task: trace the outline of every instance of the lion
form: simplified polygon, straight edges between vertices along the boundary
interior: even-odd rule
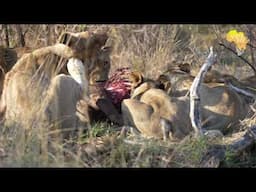
[[[106,93],[102,86],[102,84],[106,83],[109,79],[108,80],[111,64],[110,55],[112,51],[112,47],[104,46],[101,50],[101,54],[94,52],[88,53],[88,57],[92,59],[87,60],[89,68],[88,67],[89,89],[89,95],[90,99],[85,101],[83,99],[78,102],[78,115],[83,119],[91,122],[104,121],[108,120],[119,125],[123,125],[122,117],[119,111],[114,105],[109,97]],[[69,37],[65,37],[60,38],[60,42],[64,41]],[[83,34],[86,35],[92,35],[88,32]],[[83,118],[84,115],[87,118]],[[100,46],[97,47],[100,48]]]
[[[165,91],[171,96],[178,97],[188,95],[188,92],[190,88],[195,77],[194,72],[190,69],[190,65],[188,64],[180,64],[180,65],[169,68],[165,73],[160,75],[156,80],[162,84]],[[222,76],[227,74],[223,74],[216,70],[212,69],[210,69],[205,75],[203,82],[205,84],[211,85],[212,84],[219,83],[223,83]]]
[[[189,94],[189,90],[195,77],[194,75],[191,75],[190,67],[187,63],[187,65],[178,65],[178,67],[174,67],[168,70],[168,72],[169,73],[160,75],[156,81],[158,81],[163,85],[163,89],[171,96],[177,97],[182,96],[188,95]],[[216,84],[221,84],[229,82],[237,88],[241,87],[242,91],[238,91],[234,88],[231,90],[235,91],[240,94],[243,98],[248,104],[251,103],[254,97],[252,91],[253,93],[255,88],[256,90],[255,82],[256,84],[256,79],[254,75],[239,80],[233,76],[228,74],[222,73],[216,70],[210,69],[206,74],[203,81],[203,85],[213,86]],[[247,93],[244,92],[246,91]]]
[[[163,89],[170,95],[176,97],[184,96],[187,95],[190,88],[195,77],[189,74],[185,74],[174,73],[167,75],[165,75],[163,74],[158,77],[156,81],[160,82],[163,86]],[[215,70],[211,70],[213,71],[209,72],[206,74],[204,79],[203,84],[207,84],[209,85],[217,83],[223,83],[223,81],[221,79],[223,74],[222,74]]]
[[[131,99],[125,99],[122,104],[122,111],[125,125],[131,126],[137,128],[143,135],[156,138],[182,139],[192,131],[192,127],[189,116],[190,104],[189,97],[185,96],[177,97],[171,97],[163,90],[153,87],[146,82],[141,82],[139,86],[134,90]],[[206,130],[219,130],[226,134],[237,125],[239,121],[245,117],[248,109],[246,104],[242,98],[236,93],[223,84],[219,84],[206,85],[202,85],[200,92],[201,100],[202,127]]]
[[[24,120],[35,117],[41,119],[46,123],[51,124],[57,121],[61,121],[59,124],[61,129],[74,127],[78,120],[76,111],[78,102],[82,99],[88,100],[90,95],[89,90],[89,81],[93,80],[95,81],[100,80],[105,77],[107,73],[105,69],[100,70],[98,65],[109,61],[109,49],[104,46],[108,38],[106,33],[89,34],[88,32],[76,33],[70,33],[66,32],[61,35],[58,43],[54,45],[37,49],[29,53],[24,54],[17,62],[15,66],[6,74],[3,87],[3,93],[1,99],[1,111],[4,121],[11,120],[16,120],[21,126],[25,127]],[[82,84],[74,77],[70,76],[66,66],[69,61],[72,65],[76,64],[80,67],[80,71],[74,72],[81,76]]]
[[[79,101],[78,106],[79,110],[79,114],[86,114],[86,119],[90,121],[97,121],[109,119],[111,121],[120,125],[122,125],[122,117],[106,94],[101,88],[101,83],[106,82],[108,79],[109,74],[111,65],[110,55],[112,51],[112,47],[108,46],[101,47],[103,46],[100,43],[96,44],[96,48],[102,47],[100,53],[95,49],[96,51],[87,52],[89,60],[87,60],[89,68],[88,69],[88,74],[89,82],[88,80],[89,88],[89,95],[90,99],[89,101],[81,100]],[[60,38],[60,42],[65,41],[70,37],[66,36],[63,36]],[[93,35],[88,31],[82,34],[88,36]],[[98,39],[104,39],[104,37],[97,36]],[[90,45],[91,46],[94,44]]]

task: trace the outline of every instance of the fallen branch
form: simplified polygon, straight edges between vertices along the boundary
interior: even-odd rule
[[[200,97],[199,90],[201,83],[203,80],[206,73],[209,69],[214,63],[216,61],[216,57],[217,55],[213,53],[213,49],[211,46],[210,51],[210,52],[205,62],[202,66],[199,72],[195,78],[191,86],[190,91],[190,117],[192,126],[195,132],[195,136],[197,137],[202,135],[203,134],[201,124],[200,104]]]
[[[248,130],[244,135],[244,136],[237,141],[228,146],[228,147],[231,151],[233,153],[238,153],[238,154],[244,150],[252,145],[256,140],[256,125],[251,126]]]
[[[236,92],[240,94],[244,95],[251,98],[255,100],[256,98],[256,90],[254,88],[248,87],[241,82],[238,81],[234,79],[233,80],[226,82],[226,85]]]
[[[219,167],[220,163],[225,159],[225,154],[227,150],[233,154],[234,155],[238,155],[243,151],[247,149],[253,145],[256,141],[256,125],[253,125],[253,126],[249,128],[247,132],[238,140],[226,146],[224,145],[219,145],[213,146],[211,147],[203,158],[201,162],[200,167],[215,167],[215,168]]]

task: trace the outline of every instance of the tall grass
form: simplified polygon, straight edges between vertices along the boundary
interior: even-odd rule
[[[61,143],[48,138],[53,134],[51,130],[57,125],[46,125],[33,121],[25,121],[22,126],[16,123],[17,119],[13,119],[9,124],[0,127],[0,166],[9,167],[195,167],[200,166],[200,161],[210,145],[206,139],[194,140],[188,137],[181,144],[141,138],[131,136],[125,139],[119,136],[118,128],[105,123],[96,123],[86,132],[79,138]],[[222,71],[241,77],[251,74],[250,69],[227,51],[217,46],[216,41],[216,37],[213,26],[208,25],[105,25],[65,25],[59,24],[55,25],[21,25],[25,35],[26,47],[36,48],[54,44],[62,32],[66,31],[75,32],[80,32],[85,30],[94,31],[105,31],[110,35],[107,44],[113,46],[111,73],[118,68],[123,67],[129,67],[143,72],[145,76],[155,79],[159,75],[170,66],[179,63],[190,63],[194,68],[198,69],[203,62],[208,53],[209,45],[214,45],[218,53],[218,64],[214,66]],[[17,36],[14,25],[8,25],[10,34],[10,47],[17,47]],[[218,29],[220,33],[224,34],[230,29],[238,26],[232,25],[219,25]],[[230,155],[225,166],[233,166],[238,160],[234,158]],[[0,32],[0,43],[4,45],[4,32]],[[30,113],[35,115],[37,109],[35,105],[34,111]]]

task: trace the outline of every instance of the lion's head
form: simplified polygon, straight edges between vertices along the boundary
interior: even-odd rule
[[[37,98],[43,96],[47,91],[51,89],[52,80],[60,73],[68,74],[67,66],[68,60],[72,58],[79,59],[84,66],[85,76],[86,83],[84,84],[88,87],[89,75],[94,81],[106,79],[110,66],[110,61],[109,56],[111,52],[111,48],[104,46],[108,38],[107,33],[97,33],[93,34],[88,32],[76,33],[70,33],[66,32],[62,34],[57,43],[51,46],[44,47],[34,50],[31,52],[23,55],[18,61],[11,71],[8,72],[4,82],[3,95],[1,99],[1,107],[6,118],[8,118],[8,114],[17,114],[21,115],[30,111],[29,109],[33,106],[41,105],[41,101]],[[32,91],[38,94],[30,94]],[[36,82],[35,86],[31,83]],[[84,90],[89,90],[86,87]],[[14,100],[16,103],[12,103]]]
[[[89,84],[94,84],[99,81],[106,81],[108,78],[111,63],[110,56],[112,48],[108,46],[105,46],[108,36],[106,33],[91,33],[87,31],[85,32],[77,33],[73,33],[67,32],[63,33],[57,42],[67,45],[72,49],[74,53],[74,57],[78,58],[88,66]]]

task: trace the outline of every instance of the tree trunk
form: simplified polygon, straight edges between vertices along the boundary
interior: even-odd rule
[[[22,31],[21,25],[16,25],[16,27],[15,25],[18,36],[18,46],[21,47],[25,47],[25,42],[24,35]]]
[[[9,48],[9,38],[8,27],[5,23],[3,26],[3,27],[5,34],[5,46]]]
[[[47,46],[51,45],[52,41],[52,26],[51,25],[47,25],[46,31],[47,29],[46,35],[47,33],[46,38]]]

